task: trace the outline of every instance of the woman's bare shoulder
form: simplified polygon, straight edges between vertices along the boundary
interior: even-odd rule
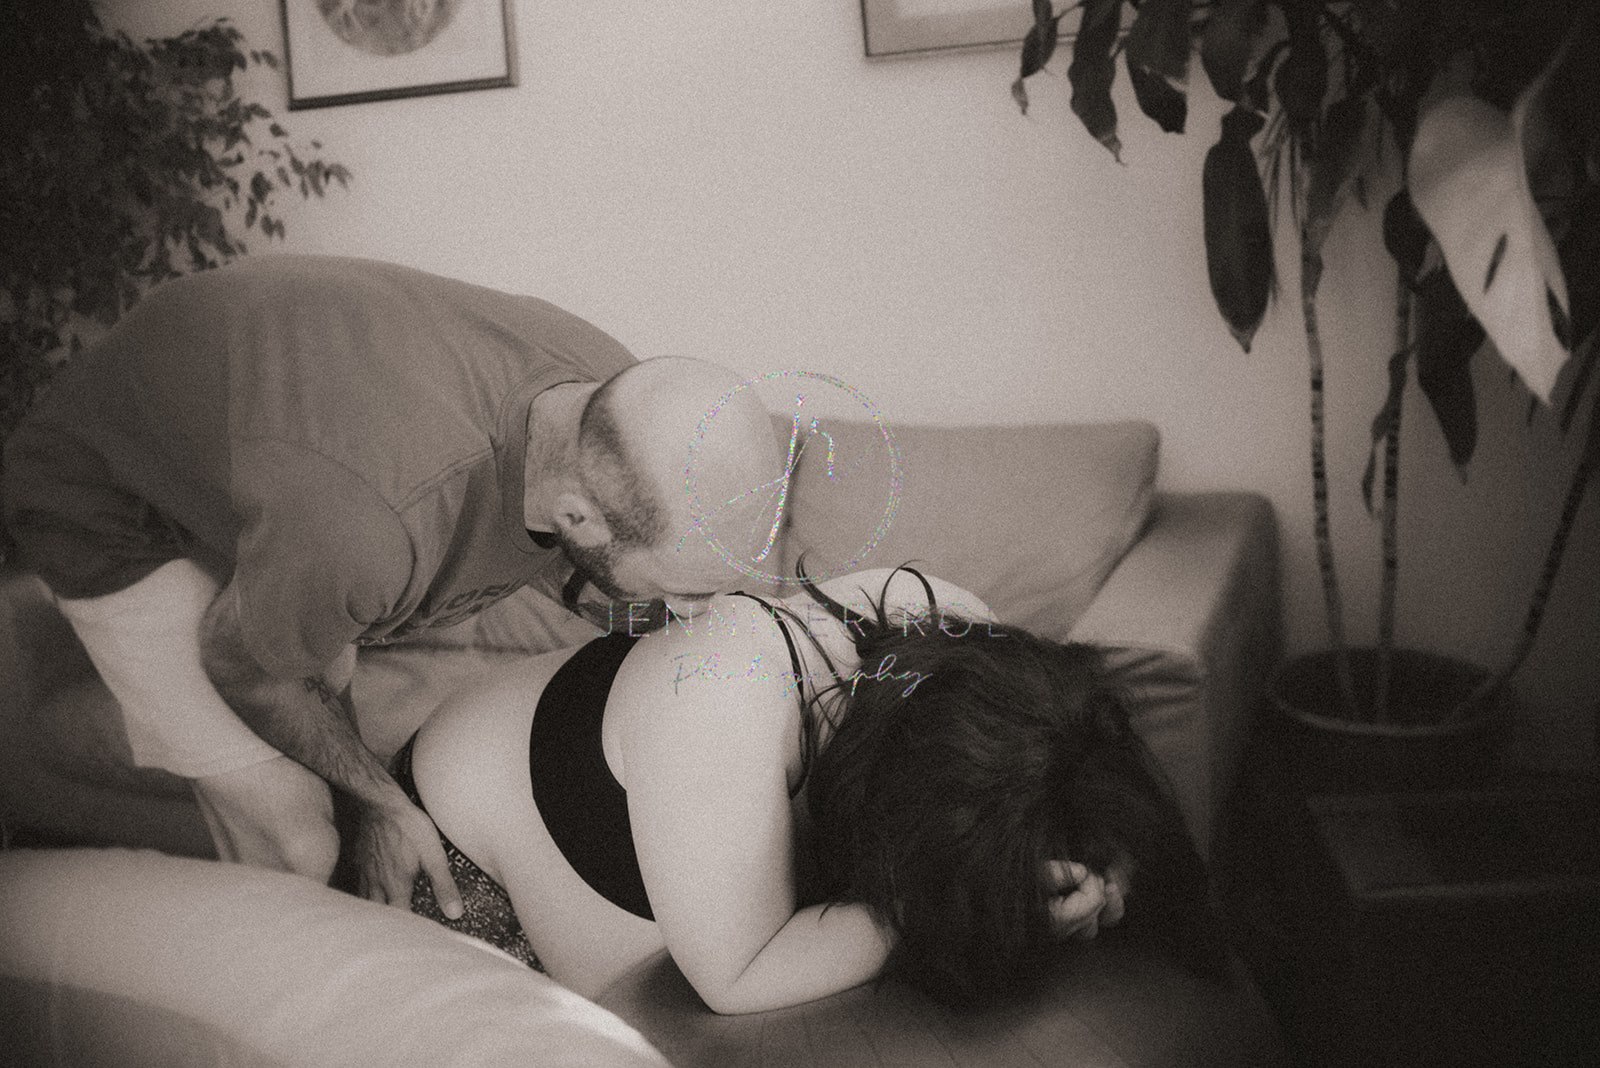
[[[612,684],[605,715],[620,730],[624,763],[642,748],[649,750],[711,740],[733,728],[747,733],[753,723],[771,723],[775,730],[790,731],[798,708],[796,679],[782,631],[766,608],[747,597],[715,597],[704,612],[691,620],[672,620],[667,627],[642,637],[627,657]]]
[[[670,688],[678,695],[692,679],[727,678],[729,673],[755,663],[755,671],[736,671],[740,680],[761,681],[788,664],[783,631],[767,606],[745,595],[723,595],[713,598],[702,613],[692,618],[671,617],[665,627],[644,635],[624,663],[617,680],[655,691]]]

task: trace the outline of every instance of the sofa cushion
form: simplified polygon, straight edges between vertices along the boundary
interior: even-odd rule
[[[784,548],[785,569],[791,574],[802,552],[808,574],[825,575],[910,562],[983,597],[1000,619],[1062,641],[1149,517],[1160,442],[1156,428],[1147,422],[952,427],[919,425],[889,426],[888,435],[900,457],[898,478],[891,472],[883,428],[873,422],[827,423],[827,439],[812,438],[794,471]]]

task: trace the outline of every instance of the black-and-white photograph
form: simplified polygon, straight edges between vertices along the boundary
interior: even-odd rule
[[[0,11],[0,1066],[517,1065],[1033,1068],[1576,1068],[1600,1063],[1600,13],[1584,0],[807,0],[784,4],[515,3],[511,0],[61,0]]]

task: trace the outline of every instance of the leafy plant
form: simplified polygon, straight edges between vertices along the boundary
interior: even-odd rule
[[[0,312],[0,438],[11,429],[60,362],[78,349],[85,324],[110,325],[154,284],[184,272],[212,268],[248,251],[238,231],[254,228],[268,239],[284,237],[285,224],[273,211],[278,191],[321,197],[333,182],[345,187],[351,174],[337,162],[298,152],[266,106],[240,96],[233,77],[254,65],[278,66],[272,52],[246,49],[241,33],[225,19],[140,44],[103,26],[87,0],[55,4],[9,5],[0,20],[0,65],[7,83],[0,115]]]
[[[1600,21],[1583,0],[1129,0],[1132,19],[1123,37],[1124,0],[1081,0],[1056,11],[1049,0],[1036,0],[1012,95],[1027,112],[1027,79],[1045,68],[1063,41],[1062,21],[1079,12],[1068,71],[1072,108],[1092,136],[1121,159],[1113,90],[1119,52],[1141,110],[1167,132],[1182,133],[1187,122],[1187,84],[1194,55],[1218,97],[1232,104],[1202,168],[1204,231],[1211,290],[1227,327],[1246,352],[1277,287],[1271,234],[1286,199],[1300,247],[1299,295],[1309,361],[1315,537],[1343,713],[1353,720],[1388,716],[1398,553],[1396,519],[1403,398],[1412,369],[1457,465],[1468,465],[1476,447],[1478,418],[1469,364],[1488,338],[1533,394],[1533,407],[1555,403],[1559,380],[1570,363],[1559,419],[1567,429],[1581,412],[1600,347]],[[1368,507],[1381,513],[1383,558],[1376,678],[1370,707],[1357,703],[1329,522],[1323,354],[1317,305],[1324,241],[1351,199],[1365,206],[1367,188],[1388,168],[1399,168],[1400,187],[1383,209],[1384,241],[1396,265],[1395,338],[1386,399],[1373,421],[1370,459],[1363,485]],[[1600,464],[1600,398],[1591,398],[1584,448],[1511,661],[1449,715],[1460,718],[1505,684],[1532,648],[1580,503]],[[1381,463],[1382,504],[1373,500]]]

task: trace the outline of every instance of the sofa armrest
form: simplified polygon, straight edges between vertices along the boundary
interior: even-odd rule
[[[1149,527],[1114,570],[1070,635],[1071,639],[1100,647],[1130,700],[1133,724],[1170,778],[1202,856],[1212,854],[1218,814],[1234,782],[1247,725],[1262,695],[1264,678],[1281,653],[1277,528],[1269,502],[1256,494],[1205,492],[1159,495]]]
[[[662,1056],[619,1018],[485,944],[406,911],[351,896],[287,873],[116,848],[0,851],[0,893],[7,919],[0,927],[0,1063],[165,1068],[380,1065],[431,1068],[436,1065],[669,1068]]]

